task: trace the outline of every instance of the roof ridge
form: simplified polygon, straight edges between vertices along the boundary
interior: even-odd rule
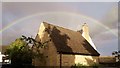
[[[64,29],[71,31],[81,33],[79,32],[65,27],[61,26],[60,26],[53,24],[45,22],[42,23],[44,24],[51,25],[57,27]]]

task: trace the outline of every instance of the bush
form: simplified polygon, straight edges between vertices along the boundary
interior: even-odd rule
[[[30,37],[28,37],[22,36],[22,37],[17,39],[13,42],[10,44],[9,48],[7,48],[5,54],[8,55],[9,59],[11,60],[11,64],[16,65],[20,65],[29,64],[27,65],[32,64],[32,59],[34,59],[36,57],[41,57],[39,58],[43,59],[43,55],[40,51],[40,48],[44,48],[44,47],[49,41],[49,40],[43,43],[39,42],[41,41],[38,42],[34,39]],[[33,46],[37,48],[35,50],[33,47]]]
[[[77,64],[76,64],[70,67],[73,68],[98,68],[102,65],[94,63],[93,65],[89,66],[87,66],[79,63]]]
[[[86,68],[86,65],[84,65],[79,63],[77,64],[76,64],[70,67],[73,68]]]
[[[9,55],[9,59],[11,59],[11,63],[13,64],[17,64],[30,63],[32,62],[32,52],[30,48],[25,41],[24,41],[20,39],[16,39],[15,41],[11,43],[9,47],[6,51],[6,54]]]
[[[95,63],[90,67],[95,68],[99,68],[100,65]]]

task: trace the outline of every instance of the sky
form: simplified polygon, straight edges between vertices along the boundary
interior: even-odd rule
[[[118,3],[116,2],[30,2],[32,3],[28,2],[5,2],[3,3],[2,4],[2,26],[0,26],[3,29],[1,30],[0,31],[0,40],[2,40],[1,44],[4,45],[8,45],[17,38],[21,37],[21,35],[30,36],[35,37],[37,33],[41,22],[45,21],[46,22],[66,28],[70,29],[75,31],[80,30],[83,24],[86,23],[88,24],[89,28],[90,35],[93,41],[96,46],[98,51],[100,54],[105,56],[110,55],[113,51],[118,50]]]
[[[2,3],[0,1],[0,11],[1,9],[0,14],[0,22],[3,22],[2,21],[2,12],[1,7],[2,9]],[[0,29],[1,31],[1,26],[3,25],[0,25]],[[1,24],[2,23],[0,23],[0,24]]]
[[[0,0],[3,2],[119,2],[119,0]]]

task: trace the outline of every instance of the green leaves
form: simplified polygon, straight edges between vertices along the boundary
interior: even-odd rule
[[[82,64],[79,63],[74,65],[70,68],[86,68],[86,66]]]
[[[14,63],[18,62],[23,63],[31,62],[32,59],[36,57],[43,58],[43,54],[41,53],[40,49],[45,47],[45,45],[50,41],[47,41],[43,43],[39,42],[41,41],[38,42],[34,39],[31,37],[27,37],[23,35],[22,36],[22,37],[17,39],[13,42],[10,44],[9,48],[7,48],[5,54],[9,56],[9,57]],[[33,48],[36,47],[36,49]],[[33,51],[36,50],[35,52]],[[31,48],[30,46],[31,44]]]
[[[6,53],[7,54],[8,54],[11,59],[14,55],[15,55],[22,51],[22,49],[27,43],[24,41],[20,39],[16,39],[15,41],[10,44],[9,48],[7,48]]]
[[[120,62],[120,51],[114,51],[113,50],[112,55],[116,57],[118,59],[115,61]]]

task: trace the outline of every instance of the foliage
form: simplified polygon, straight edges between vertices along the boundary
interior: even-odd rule
[[[47,41],[43,43],[42,44],[39,40],[39,42],[35,41],[36,40],[31,37],[22,36],[22,37],[17,39],[13,42],[11,43],[8,49],[7,48],[5,54],[9,56],[9,60],[10,59],[13,61],[11,63],[15,64],[18,63],[18,64],[25,63],[31,63],[33,58],[38,57],[43,58],[43,54],[40,52],[39,48],[44,48],[45,46],[49,41]],[[34,52],[34,47],[36,47],[36,51],[38,52]]]
[[[86,66],[82,64],[79,63],[74,65],[70,68],[86,68]]]
[[[94,68],[99,68],[100,65],[95,63],[92,65],[90,66]]]
[[[116,51],[112,52],[112,55],[116,57],[117,58],[117,62],[120,62],[120,51]]]
[[[70,68],[99,68],[101,65],[95,63],[92,65],[88,67],[89,66],[87,66],[79,63],[74,65]]]

